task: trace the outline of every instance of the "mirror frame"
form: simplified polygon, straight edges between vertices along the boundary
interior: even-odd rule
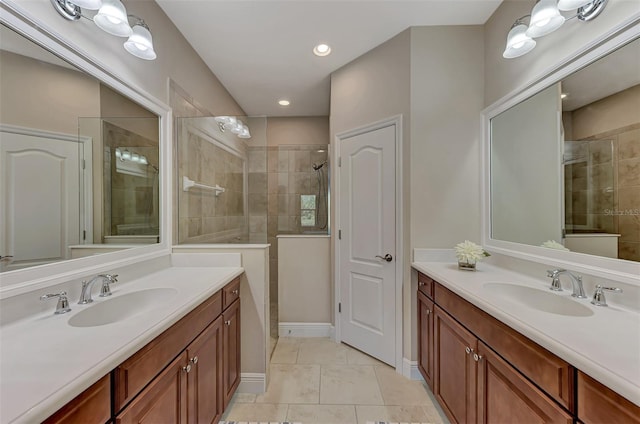
[[[550,266],[564,268],[606,279],[640,285],[640,263],[631,261],[596,256],[575,252],[569,252],[495,239],[491,238],[491,178],[490,173],[491,119],[548,87],[562,80],[573,73],[632,41],[640,37],[640,17],[636,16],[632,20],[624,22],[588,44],[574,55],[559,63],[551,66],[539,76],[524,86],[516,89],[482,111],[482,155],[481,236],[483,244],[489,251]]]
[[[12,0],[4,0],[0,5],[0,22],[36,44],[58,56],[128,98],[158,115],[160,122],[159,134],[160,176],[159,186],[160,206],[160,243],[58,262],[7,272],[0,274],[0,299],[2,299],[65,282],[92,274],[106,271],[170,254],[172,235],[171,230],[172,208],[172,196],[170,180],[172,165],[172,113],[170,107],[137,87],[132,85],[85,53],[80,51],[71,43],[48,26],[38,21]]]

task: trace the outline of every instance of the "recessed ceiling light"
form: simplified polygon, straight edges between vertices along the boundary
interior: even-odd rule
[[[278,104],[282,106],[288,106],[290,105],[290,101],[283,99],[278,101]]]
[[[314,47],[313,52],[316,56],[320,56],[321,57],[329,55],[331,53],[331,49],[329,45],[325,44],[318,44],[318,45]]]

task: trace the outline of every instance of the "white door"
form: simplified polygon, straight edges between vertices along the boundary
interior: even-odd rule
[[[387,126],[342,139],[340,143],[340,186],[339,221],[340,239],[339,243],[340,313],[340,340],[395,367],[396,357],[396,223],[396,125]]]
[[[80,243],[80,202],[81,198],[79,152],[78,142],[3,131],[0,136],[0,256],[13,255],[13,262],[3,270],[8,270],[52,262],[68,258],[68,245]]]

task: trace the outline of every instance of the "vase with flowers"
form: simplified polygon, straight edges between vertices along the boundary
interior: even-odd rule
[[[491,255],[480,246],[470,241],[466,240],[465,241],[456,245],[455,248],[456,255],[458,262],[458,269],[464,270],[475,271],[477,262]]]

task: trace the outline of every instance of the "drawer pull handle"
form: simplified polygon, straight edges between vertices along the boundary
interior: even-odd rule
[[[234,295],[238,295],[239,293],[239,289],[236,289],[232,291],[233,296]]]
[[[192,368],[190,364],[188,364],[181,369],[187,373],[189,373],[190,372]]]
[[[191,363],[195,365],[196,364],[198,363],[198,356],[196,356],[190,359],[190,361]]]
[[[226,322],[225,320],[225,324],[228,326],[232,325],[231,324],[231,320],[227,320]]]
[[[482,360],[483,358],[483,356],[481,355],[479,355],[476,353],[475,352],[473,356],[475,361],[478,362]]]

